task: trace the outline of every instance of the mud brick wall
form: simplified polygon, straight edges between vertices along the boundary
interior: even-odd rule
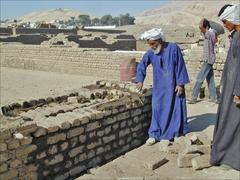
[[[144,53],[135,52],[127,53],[116,52],[112,51],[87,51],[80,48],[50,48],[46,46],[22,45],[1,45],[1,66],[6,67],[46,71],[60,72],[72,74],[96,76],[101,77],[107,79],[119,80],[120,74],[121,62],[125,60],[134,57],[138,63],[141,59]],[[196,80],[197,73],[198,73],[201,67],[202,61],[202,47],[197,44],[191,44],[190,49],[183,50],[184,59],[187,67],[191,83],[187,86],[187,90],[191,92],[192,87]],[[214,69],[216,84],[217,86],[219,84],[225,60],[226,56],[226,50],[222,48],[216,48],[216,63],[213,65]],[[151,64],[148,69],[147,75],[145,83],[148,84],[152,84],[152,69]],[[204,86],[208,86],[205,83]],[[206,90],[207,93],[207,87]]]
[[[77,29],[70,29],[72,30],[66,29],[58,29],[40,28],[16,28],[16,33],[19,34],[57,34],[61,33],[70,34],[77,34]],[[0,34],[3,33],[3,34],[7,33],[12,34],[12,28],[7,28],[1,27],[0,30]]]
[[[116,83],[101,81],[95,85],[87,87],[94,90],[81,89],[81,92],[59,97],[54,97],[43,100],[27,101],[22,104],[11,104],[6,111],[13,112],[1,117],[0,142],[0,179],[52,179],[73,179],[90,168],[107,162],[145,142],[151,117],[151,89],[145,89],[141,95],[134,92],[135,90],[135,85],[123,83]]]

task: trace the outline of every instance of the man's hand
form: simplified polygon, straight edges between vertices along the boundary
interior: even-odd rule
[[[138,82],[136,86],[136,89],[140,92],[141,91],[143,87],[143,83],[139,82]]]
[[[236,96],[236,94],[233,99],[234,103],[237,103],[235,104],[240,105],[240,96]]]
[[[177,85],[175,89],[175,91],[177,94],[177,96],[180,96],[184,94],[184,86]]]

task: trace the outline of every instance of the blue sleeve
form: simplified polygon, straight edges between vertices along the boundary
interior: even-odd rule
[[[151,62],[150,58],[149,57],[149,52],[146,52],[143,57],[142,60],[138,63],[136,77],[136,82],[140,82],[143,83],[146,76],[146,73],[147,67]]]
[[[175,75],[176,79],[176,84],[179,85],[184,85],[190,82],[189,79],[189,78],[186,67],[183,57],[183,56],[179,47],[176,44],[176,77]]]

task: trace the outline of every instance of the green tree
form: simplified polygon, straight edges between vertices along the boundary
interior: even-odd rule
[[[113,24],[117,26],[121,25],[120,24],[120,18],[118,17],[114,17],[113,20]]]
[[[90,25],[91,24],[91,20],[89,15],[79,15],[78,19],[79,17],[78,22],[82,25]]]
[[[111,15],[105,15],[103,16],[102,16],[101,20],[101,24],[104,25],[112,25],[113,23],[113,19]]]
[[[91,24],[94,25],[100,25],[101,21],[99,18],[94,18],[91,20]]]
[[[129,15],[131,14],[127,13],[124,15],[121,14],[120,17],[120,25],[130,25],[134,24],[135,17]]]

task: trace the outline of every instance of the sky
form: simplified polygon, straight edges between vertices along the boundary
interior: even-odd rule
[[[98,0],[54,0],[48,1],[50,0],[0,0],[1,10],[1,20],[9,19],[13,19],[27,14],[32,12],[39,11],[44,11],[44,10],[60,8],[78,10],[87,14],[95,16],[100,17],[107,14],[111,14],[113,16],[117,16],[121,14],[128,13],[134,16],[138,14],[147,9],[157,8],[166,3],[167,3],[167,0],[104,0],[106,1]]]

